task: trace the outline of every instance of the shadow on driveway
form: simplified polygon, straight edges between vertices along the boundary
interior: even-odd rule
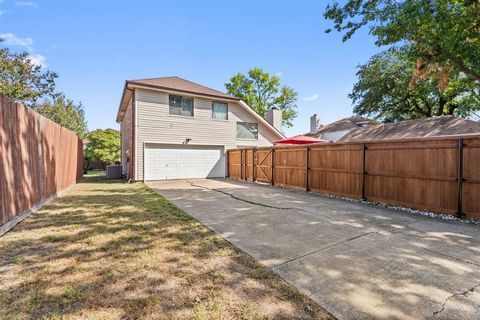
[[[430,218],[365,204],[255,184],[224,179],[150,182],[149,186],[199,220],[233,244],[273,270],[340,319],[363,318],[412,319],[425,318],[460,318],[467,319],[480,318],[480,228],[476,226]]]

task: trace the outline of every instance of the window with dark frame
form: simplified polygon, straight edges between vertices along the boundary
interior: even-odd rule
[[[243,122],[237,122],[237,138],[241,139],[258,140],[258,125],[257,123]]]
[[[181,96],[169,95],[169,114],[172,115],[188,116],[193,117],[194,113],[193,100],[193,98],[185,97]]]
[[[217,102],[212,102],[212,119],[221,120],[228,120],[228,105],[227,103]]]

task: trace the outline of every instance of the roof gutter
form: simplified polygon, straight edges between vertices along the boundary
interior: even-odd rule
[[[127,87],[128,83],[128,81],[126,81],[124,86],[121,98],[118,109],[117,114],[116,122],[119,123],[122,121],[123,117],[123,116],[121,117],[125,96],[127,90],[133,92],[133,90]]]

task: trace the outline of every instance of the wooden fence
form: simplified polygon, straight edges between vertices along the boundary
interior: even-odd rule
[[[40,205],[74,183],[82,177],[83,155],[83,145],[81,140],[72,132],[51,121],[32,110],[9,100],[0,93],[0,235],[5,232],[30,212],[32,208]]]
[[[383,203],[476,219],[480,219],[480,135],[371,142],[338,143],[304,146],[270,147],[235,149],[227,150],[228,176],[232,178],[263,182],[278,186],[360,199],[365,199]]]

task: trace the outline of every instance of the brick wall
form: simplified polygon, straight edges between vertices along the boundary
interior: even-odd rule
[[[133,112],[132,102],[131,98],[125,114],[121,122],[121,143],[122,153],[121,157],[122,167],[122,173],[126,175],[128,179],[133,179],[132,160],[133,137],[132,126],[133,117],[132,110]]]

